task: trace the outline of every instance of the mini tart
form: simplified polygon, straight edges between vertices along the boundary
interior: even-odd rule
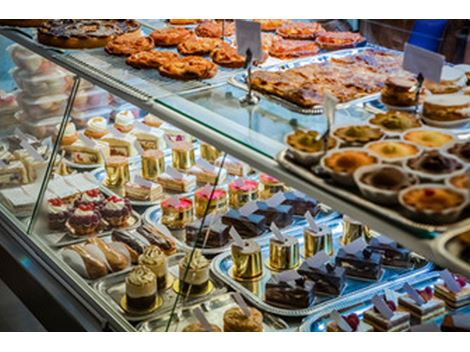
[[[129,56],[136,53],[146,51],[152,50],[155,46],[153,39],[150,37],[131,35],[125,34],[114,39],[107,43],[105,50],[108,54],[112,55],[123,56]]]
[[[176,46],[181,43],[192,35],[191,31],[185,28],[177,28],[171,27],[169,28],[158,29],[151,33],[150,36],[154,41],[156,46],[162,46],[166,47],[171,46]]]
[[[420,153],[420,149],[416,145],[409,143],[401,141],[391,140],[384,140],[370,143],[366,145],[366,149],[376,154],[381,157],[385,161],[394,162],[398,162],[411,157],[416,156]]]
[[[375,141],[380,139],[384,136],[384,132],[379,128],[366,125],[352,125],[348,126],[341,126],[336,128],[333,133],[334,136],[348,145],[363,145],[369,142]]]
[[[133,67],[137,69],[158,69],[161,65],[178,58],[178,54],[170,51],[164,51],[150,50],[152,51],[147,51],[136,53],[130,56],[126,60],[126,64]]]
[[[122,227],[126,225],[131,215],[131,206],[128,200],[124,198],[120,198],[116,196],[111,196],[106,199],[101,207],[100,212],[105,220],[113,227]]]
[[[463,174],[456,175],[446,179],[446,184],[449,186],[464,190],[468,190],[470,186],[470,182],[467,173],[463,173]]]
[[[302,164],[309,165],[316,164],[324,152],[324,140],[320,139],[320,135],[318,132],[311,130],[297,130],[286,135],[285,142],[287,144],[288,148],[295,160]],[[328,138],[328,149],[331,149],[335,147],[337,143],[335,139],[330,136]]]
[[[448,147],[447,152],[457,157],[461,160],[465,162],[470,163],[470,142],[463,142],[459,143],[456,143],[449,148]]]
[[[353,173],[360,167],[379,163],[379,159],[375,156],[362,149],[356,148],[345,148],[338,150],[333,150],[329,152],[321,159],[322,167],[329,172],[330,172],[333,179],[338,182],[345,185],[354,185]]]
[[[199,37],[220,38],[223,36],[232,36],[235,32],[235,26],[234,22],[230,22],[226,21],[223,25],[223,21],[208,20],[200,24],[196,27],[195,32]],[[224,31],[224,33],[221,32]]]
[[[440,148],[454,141],[454,138],[452,134],[431,129],[414,129],[406,132],[403,136],[404,140],[411,142],[423,147],[428,148]]]
[[[311,23],[303,22],[292,22],[284,25],[276,30],[276,34],[286,39],[305,39],[303,40],[309,39],[313,39],[319,33],[325,31],[320,24],[315,22]]]
[[[391,110],[384,113],[380,113],[375,115],[370,119],[369,118],[369,123],[380,127],[387,132],[403,132],[410,129],[415,128],[421,127],[421,123],[415,114],[408,112]]]
[[[208,55],[222,43],[221,39],[215,38],[201,38],[193,36],[187,39],[181,43],[177,45],[178,52],[182,55]]]
[[[423,181],[430,180],[438,182],[443,181],[450,174],[457,172],[463,169],[463,164],[456,158],[452,156],[448,156],[441,153],[437,150],[424,151],[420,156],[418,156],[407,160],[405,165],[409,170],[415,172]]]
[[[410,187],[400,192],[399,197],[400,204],[409,212],[411,216],[433,223],[446,223],[451,222],[457,219],[461,212],[468,202],[468,197],[466,193],[440,184],[423,184]]]
[[[158,67],[159,72],[163,76],[175,79],[183,80],[206,79],[214,77],[217,72],[217,65],[204,58],[197,56],[187,56],[182,58],[178,58],[167,62]]]

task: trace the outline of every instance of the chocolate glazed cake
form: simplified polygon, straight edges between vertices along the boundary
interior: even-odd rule
[[[307,308],[314,302],[314,290],[315,284],[311,281],[306,279],[300,275],[294,270],[290,271],[286,271],[270,278],[270,280],[266,283],[265,292],[265,298],[266,302],[276,306],[287,308],[294,308],[298,309]]]

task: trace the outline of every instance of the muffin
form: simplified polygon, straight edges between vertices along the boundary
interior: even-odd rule
[[[100,211],[104,219],[113,227],[121,227],[126,226],[131,215],[131,206],[129,200],[115,196],[114,195],[109,197],[104,201]]]

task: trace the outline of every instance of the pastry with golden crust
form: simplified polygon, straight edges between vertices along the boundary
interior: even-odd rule
[[[174,25],[193,25],[201,22],[203,20],[199,19],[169,19],[168,22],[169,24]]]
[[[365,39],[359,33],[345,32],[322,32],[317,34],[316,38],[316,42],[321,49],[331,51],[335,50],[339,50],[353,47],[357,44],[363,41]]]
[[[379,128],[366,125],[351,125],[349,126],[339,127],[335,129],[333,133],[335,137],[336,137],[345,143],[352,145],[356,145],[358,144],[363,145],[369,142],[375,141],[381,139],[384,135],[383,131]]]
[[[218,45],[222,43],[221,39],[215,38],[200,38],[195,36],[191,36],[182,43],[178,44],[177,48],[179,53],[183,55],[201,55],[199,56],[210,54]]]
[[[150,37],[131,35],[125,34],[114,39],[107,43],[105,50],[108,54],[120,56],[129,56],[136,53],[148,51],[153,49],[155,45],[153,39]]]
[[[320,33],[325,31],[321,25],[315,22],[311,23],[307,22],[292,22],[284,25],[280,28],[279,27],[276,31],[277,34],[286,39],[295,39],[299,40],[304,39],[302,40],[309,39],[314,39],[316,35]]]
[[[316,43],[312,41],[308,40],[298,40],[284,39],[280,37],[276,36],[271,40],[271,44],[268,49],[269,55],[281,59],[288,59],[297,58],[315,55],[319,53],[320,49]]]
[[[291,20],[285,19],[255,19],[252,21],[260,23],[261,27],[261,30],[267,32],[273,32],[280,28],[284,25],[292,22]]]
[[[37,33],[38,41],[42,44],[56,47],[73,49],[92,48],[103,47],[111,40],[120,35],[133,33],[138,35],[141,26],[134,20],[98,19],[56,19],[46,21],[43,25],[39,27]]]
[[[237,307],[234,307],[227,310],[224,314],[223,323],[224,321],[224,332],[263,332],[263,316],[261,312],[254,308],[250,307],[250,315],[246,316],[241,308]]]
[[[404,140],[411,142],[423,147],[430,148],[440,148],[454,141],[453,135],[448,133],[437,130],[418,129],[414,129],[407,132],[403,135]]]
[[[133,54],[126,59],[126,64],[138,69],[158,69],[161,65],[169,62],[178,58],[178,56],[176,53],[168,51],[162,51],[153,50],[149,51],[145,51]]]
[[[150,36],[154,41],[156,46],[160,46],[167,47],[176,46],[181,43],[193,34],[191,31],[185,28],[180,28],[171,27],[169,28],[158,29],[151,33]]]
[[[235,31],[235,23],[226,21],[223,24],[223,21],[208,20],[198,25],[195,30],[196,34],[200,37],[218,38],[222,37],[222,30],[224,35],[225,36],[230,36],[234,35]]]
[[[244,66],[245,62],[245,57],[239,54],[236,48],[227,43],[223,43],[213,50],[210,55],[214,63],[215,63],[223,67],[232,68],[240,68]]]
[[[208,79],[214,77],[217,72],[217,65],[204,58],[196,56],[187,56],[163,63],[158,69],[161,75],[175,79],[183,80],[204,79]]]
[[[368,165],[376,164],[378,161],[377,157],[370,154],[366,151],[364,151],[358,148],[353,148],[347,149],[345,148],[330,152],[323,160],[324,166],[331,170],[333,172],[339,174],[346,174],[351,175],[360,167]]]

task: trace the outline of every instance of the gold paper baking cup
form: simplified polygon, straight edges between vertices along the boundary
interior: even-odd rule
[[[155,181],[159,175],[165,171],[165,160],[163,154],[160,158],[156,158],[152,157],[150,158],[142,156],[141,161],[142,173],[142,177],[146,179],[151,181]]]
[[[349,218],[343,217],[343,236],[341,242],[343,246],[347,245],[355,240],[359,238],[364,238],[364,240],[368,241],[371,235],[369,227],[360,223]]]
[[[128,160],[120,157],[118,162],[112,157],[106,160],[105,166],[106,176],[104,184],[109,187],[120,187],[125,185],[130,179],[130,174]]]
[[[195,156],[194,149],[191,145],[190,149],[173,149],[172,152],[172,164],[174,168],[180,171],[186,171],[190,169],[191,167],[195,165]]]
[[[194,220],[194,214],[192,206],[185,209],[178,209],[167,207],[162,207],[162,216],[161,223],[166,226],[170,229],[183,229]]]
[[[261,199],[266,199],[270,198],[274,195],[279,192],[283,192],[287,191],[287,187],[282,183],[272,184],[270,185],[261,183],[261,187],[260,196]]]
[[[314,233],[311,229],[305,228],[304,231],[304,257],[308,258],[312,256],[321,251],[325,251],[326,254],[330,256],[334,254],[333,241],[333,237],[330,231],[320,234]]]
[[[151,313],[157,310],[163,303],[163,302],[162,298],[158,295],[156,297],[155,303],[150,307],[148,309],[142,310],[133,309],[133,308],[128,306],[127,302],[127,298],[126,295],[123,295],[120,301],[120,306],[128,313],[132,315],[146,315]]]
[[[299,266],[300,258],[300,254],[299,245],[298,241],[294,238],[287,238],[285,242],[281,242],[276,240],[270,240],[270,251],[269,260],[265,265],[272,270],[277,271],[289,270],[297,268]]]
[[[232,274],[235,280],[243,281],[246,280],[257,280],[262,276],[263,272],[263,267],[262,260],[261,251],[257,251],[248,253],[245,252],[237,246],[232,246],[232,257],[233,261]]]
[[[200,148],[200,150],[201,158],[207,160],[208,162],[213,164],[222,154],[222,152],[213,146],[205,143],[201,143]]]
[[[215,213],[220,214],[224,214],[227,210],[227,202],[226,197],[221,198],[217,199],[213,199],[209,202],[207,198],[201,197],[195,197],[196,207],[196,217],[201,218],[203,217],[209,203],[209,209],[207,214]]]
[[[254,200],[258,199],[258,188],[251,190],[246,191],[239,189],[233,189],[229,186],[229,203],[230,207],[236,209],[240,208],[247,203]]]

